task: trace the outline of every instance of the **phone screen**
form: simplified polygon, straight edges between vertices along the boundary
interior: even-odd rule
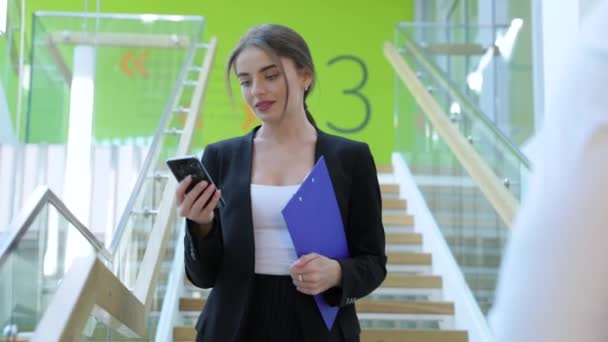
[[[204,180],[211,184],[215,184],[199,159],[195,156],[184,156],[168,159],[166,162],[169,168],[179,182],[180,182],[190,174],[192,177],[192,181],[186,190],[186,194],[199,182]],[[223,198],[219,200],[218,207],[225,205]]]

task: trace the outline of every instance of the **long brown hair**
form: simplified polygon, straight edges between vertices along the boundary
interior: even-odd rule
[[[306,100],[314,86],[316,78],[315,70],[310,51],[304,39],[295,31],[287,27],[274,24],[264,24],[249,29],[242,37],[239,42],[230,55],[228,61],[226,69],[226,82],[230,96],[232,97],[232,90],[230,78],[230,74],[234,66],[236,59],[243,50],[249,47],[256,47],[261,49],[271,57],[282,72],[287,88],[287,98],[289,98],[289,87],[284,69],[280,61],[280,57],[288,58],[292,60],[297,68],[298,72],[310,72],[312,76],[312,82],[309,87],[305,90],[303,105],[308,121],[316,127],[316,123],[307,107]]]

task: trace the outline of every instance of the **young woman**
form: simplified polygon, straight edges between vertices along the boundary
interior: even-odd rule
[[[193,284],[202,288],[213,288],[196,325],[197,341],[358,341],[360,329],[353,302],[371,292],[381,284],[386,274],[385,241],[381,210],[381,196],[373,158],[366,144],[330,135],[319,130],[306,106],[306,99],[312,90],[315,79],[315,70],[307,44],[297,33],[286,27],[277,25],[262,25],[250,29],[242,38],[228,60],[227,73],[228,85],[233,71],[239,79],[243,98],[263,123],[246,135],[208,145],[201,159],[220,190],[203,181],[185,195],[191,178],[186,178],[178,187],[176,195],[181,215],[187,218],[187,232],[185,240],[185,260],[187,276]],[[344,224],[351,257],[335,260],[316,254],[297,256],[281,213],[282,209],[321,156],[326,160]],[[327,328],[312,297],[321,293],[329,304],[340,308],[332,330]],[[221,195],[228,205],[220,209],[215,208]]]

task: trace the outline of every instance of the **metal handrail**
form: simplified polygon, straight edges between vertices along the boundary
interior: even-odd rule
[[[47,186],[38,186],[28,200],[24,208],[17,217],[13,220],[8,229],[8,235],[3,245],[0,245],[0,265],[2,265],[8,256],[11,249],[13,249],[25,234],[38,215],[44,208],[46,204],[50,204],[54,206],[61,215],[70,223],[89,241],[96,251],[108,261],[111,261],[112,255],[103,245],[77,217],[72,212],[58,196]]]
[[[164,134],[167,124],[172,115],[176,99],[181,91],[184,81],[188,74],[188,70],[191,65],[194,58],[197,48],[194,44],[188,49],[187,59],[188,63],[184,63],[180,72],[175,86],[165,108],[164,112],[157,130],[154,135],[152,142],[142,166],[140,172],[124,210],[119,221],[110,246],[110,251],[114,254],[117,250],[123,236],[136,201],[145,181],[149,169],[152,164],[155,155],[159,146],[161,138]],[[200,36],[203,28],[202,24],[197,33],[196,37]]]
[[[414,40],[410,37],[408,33],[401,29],[404,26],[408,26],[403,23],[397,25],[399,31],[405,39],[405,48],[419,61],[429,74],[433,76],[442,87],[465,108],[480,122],[492,132],[498,139],[516,158],[523,166],[529,170],[531,169],[531,162],[517,147],[513,145],[509,138],[485,115],[481,111],[481,110],[466,97],[451,80],[449,80],[436,64],[428,59],[426,55]]]
[[[128,20],[142,20],[148,15],[154,16],[154,19],[162,21],[176,21],[174,22],[184,21],[203,22],[205,19],[199,16],[178,15],[156,14],[135,14],[113,13],[83,12],[73,12],[37,11],[34,13],[38,16],[48,16],[68,18],[68,17],[73,18],[109,19]]]
[[[485,28],[489,29],[504,28],[508,28],[509,24],[499,24],[495,25],[491,24],[457,24],[451,23],[433,22],[429,22],[417,21],[415,22],[401,22],[397,24],[397,27],[414,27],[412,28],[421,27],[454,28],[460,28],[464,29],[475,28]]]

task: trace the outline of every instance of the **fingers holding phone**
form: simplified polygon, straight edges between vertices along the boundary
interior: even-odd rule
[[[184,202],[187,190],[189,186],[192,182],[192,176],[187,176],[180,182],[176,190],[176,206],[181,207],[182,203]]]
[[[221,197],[221,190],[217,189],[214,184],[210,184],[205,181],[201,181],[196,187],[198,191],[202,191],[198,197],[197,197],[192,205],[191,209],[191,213],[201,216],[205,222],[203,222],[196,220],[195,221],[202,224],[208,224],[213,220],[214,210],[216,208]]]
[[[180,183],[176,191],[176,199],[179,210],[179,214],[199,224],[204,225],[209,224],[213,221],[214,215],[214,209],[216,208],[221,197],[221,191],[215,187],[215,185],[204,180],[199,182],[191,187],[192,180],[192,176],[186,176]],[[191,189],[187,191],[190,187]]]

